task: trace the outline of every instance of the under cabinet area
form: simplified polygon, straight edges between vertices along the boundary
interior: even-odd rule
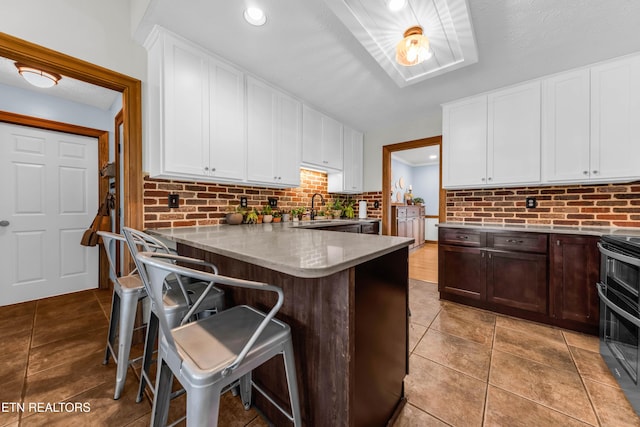
[[[597,335],[598,319],[598,301],[595,285],[599,275],[599,255],[596,245],[598,237],[513,231],[487,231],[478,229],[440,227],[439,232],[438,285],[441,298],[497,312]]]

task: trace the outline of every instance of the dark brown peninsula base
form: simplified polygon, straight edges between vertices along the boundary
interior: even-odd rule
[[[403,248],[339,272],[321,278],[300,278],[238,260],[179,244],[177,249],[181,254],[207,260],[216,264],[221,274],[271,283],[281,287],[284,293],[284,304],[277,317],[290,325],[293,337],[303,422],[307,426],[384,426],[393,419],[404,402],[404,380],[408,367],[408,247]],[[277,397],[278,403],[287,407],[288,398],[282,359],[276,358],[254,372],[254,381]],[[238,289],[225,289],[229,304],[247,304],[264,309],[267,304],[273,304],[272,295]],[[277,427],[292,424],[263,397],[254,392],[255,404]]]

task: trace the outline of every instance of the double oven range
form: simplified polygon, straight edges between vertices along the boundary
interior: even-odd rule
[[[598,244],[601,255],[601,280],[597,284],[600,301],[600,353],[635,410],[640,416],[640,349],[639,345],[640,329],[640,237],[605,235]]]

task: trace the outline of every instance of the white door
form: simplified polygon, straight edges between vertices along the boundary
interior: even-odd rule
[[[0,306],[98,287],[98,248],[81,246],[80,241],[84,231],[90,224],[98,208],[98,175],[97,171],[98,145],[96,139],[8,124],[0,123],[0,178],[5,192],[0,207],[0,255]]]

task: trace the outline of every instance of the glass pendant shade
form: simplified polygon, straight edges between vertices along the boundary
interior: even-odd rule
[[[57,74],[44,71],[28,66],[19,63],[15,63],[16,68],[17,68],[20,75],[29,83],[34,86],[41,88],[46,88],[53,87],[60,80],[61,76]]]
[[[421,27],[417,26],[406,30],[404,34],[404,38],[400,41],[396,47],[396,60],[398,64],[405,66],[412,66],[423,62],[432,56],[432,52],[429,48],[429,42],[426,36],[423,35]]]

